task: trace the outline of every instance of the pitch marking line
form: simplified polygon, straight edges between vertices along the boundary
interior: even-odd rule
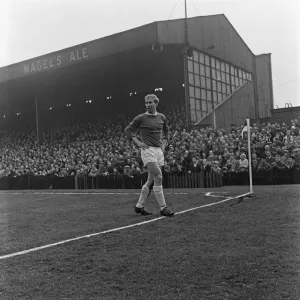
[[[228,196],[222,195],[224,196],[219,195],[215,195],[215,192],[209,192],[204,195],[208,197],[212,197],[216,198],[214,197],[225,198],[230,198],[230,196]]]
[[[26,254],[31,252],[35,252],[44,249],[49,248],[67,243],[91,237],[122,230],[139,226],[154,222],[162,219],[167,218],[163,216],[161,217],[160,217],[145,221],[125,226],[112,229],[100,232],[69,239],[54,243],[29,249],[5,255],[0,256],[0,260],[2,260]],[[175,215],[183,214],[184,213],[199,209],[216,205],[238,198],[251,194],[252,193],[248,193],[244,194],[229,198],[216,202],[196,207],[175,213]]]
[[[111,192],[76,192],[78,193],[72,192],[29,192],[25,193],[19,192],[7,192],[5,193],[0,193],[0,195],[27,195],[25,194],[34,195],[130,195],[134,194],[136,195],[140,195],[140,193],[124,193],[126,192],[121,193],[115,192],[117,193]],[[164,194],[175,195],[186,195],[189,193],[183,192],[177,192],[169,193],[171,192],[167,192]]]

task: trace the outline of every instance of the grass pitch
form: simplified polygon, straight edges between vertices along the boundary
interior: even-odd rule
[[[300,185],[291,186],[255,187],[255,197],[238,202],[234,200],[199,209],[139,226],[79,240],[17,256],[0,260],[0,299],[101,299],[105,300],[158,299],[180,299],[184,300],[201,299],[251,299],[255,300],[266,299],[300,299]],[[77,194],[35,194],[24,191],[24,193],[0,193],[0,256],[89,234],[133,224],[159,217],[159,213],[154,196],[150,196],[147,208],[156,213],[152,216],[145,217],[132,213],[138,194]],[[205,193],[212,190],[180,190],[186,194],[166,194],[166,201],[176,212],[222,200],[222,197],[206,197]],[[215,190],[226,197],[245,193],[245,187],[228,187]]]

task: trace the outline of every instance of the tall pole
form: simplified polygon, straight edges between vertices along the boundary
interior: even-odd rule
[[[35,97],[36,107],[36,128],[37,140],[37,144],[39,144],[39,128],[38,113],[38,105],[37,96]]]
[[[187,14],[187,5],[186,0],[185,1],[185,17],[184,40],[184,52],[183,50],[184,56],[184,78],[185,98],[186,118],[187,129],[191,128],[190,127],[190,119],[189,92],[188,70],[188,57],[186,52],[188,45],[188,33]]]
[[[186,0],[185,1],[185,36],[184,34],[185,38],[185,46],[189,45],[188,44],[188,31],[187,16],[187,4]]]
[[[251,149],[251,141],[250,124],[250,119],[246,119],[247,125],[247,131],[248,149],[248,153],[249,171],[250,189],[250,193],[253,193],[253,189],[252,174],[252,166]]]

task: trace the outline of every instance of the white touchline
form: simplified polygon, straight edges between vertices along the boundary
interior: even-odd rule
[[[227,197],[223,195],[224,196],[219,195],[215,195],[211,193],[213,192],[209,192],[205,194],[205,196],[212,197],[226,198],[230,198],[229,197],[228,195]]]
[[[166,218],[167,217],[161,216],[163,217],[160,217],[145,221],[125,226],[112,229],[100,232],[82,236],[65,240],[58,242],[46,245],[33,248],[5,255],[0,256],[0,260],[2,260],[26,254],[31,252],[35,252],[44,249],[49,248],[67,243],[74,241],[80,240],[85,238],[89,238],[95,236],[102,235],[108,233],[122,230],[150,223]],[[175,213],[175,215],[183,214],[184,213],[203,208],[215,205],[226,202],[230,200],[236,199],[253,193],[249,192],[248,193],[229,198],[216,202],[196,207]]]
[[[25,194],[32,195],[132,195],[132,194],[136,195],[140,195],[140,193],[134,192],[127,193],[123,192],[24,192],[26,193],[18,192],[3,192],[5,193],[0,193],[0,195],[27,195]],[[170,193],[172,192],[167,192],[164,194],[174,195],[172,194],[179,195],[186,195],[189,193],[185,192],[176,192]]]

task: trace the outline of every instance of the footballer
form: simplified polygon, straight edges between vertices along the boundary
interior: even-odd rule
[[[145,210],[145,206],[147,198],[150,193],[150,189],[154,181],[153,191],[160,208],[160,214],[163,216],[173,216],[174,212],[167,207],[163,191],[162,182],[162,173],[161,168],[164,164],[164,156],[163,152],[167,144],[169,133],[166,117],[157,111],[157,107],[159,103],[158,97],[154,94],[150,94],[145,97],[146,112],[135,117],[131,123],[126,127],[125,132],[128,138],[132,140],[141,150],[141,157],[144,165],[148,171],[148,178],[146,182],[143,186],[137,203],[134,209],[136,213],[144,215],[151,215],[152,213]],[[136,137],[135,132],[139,129],[141,137],[141,141]]]

